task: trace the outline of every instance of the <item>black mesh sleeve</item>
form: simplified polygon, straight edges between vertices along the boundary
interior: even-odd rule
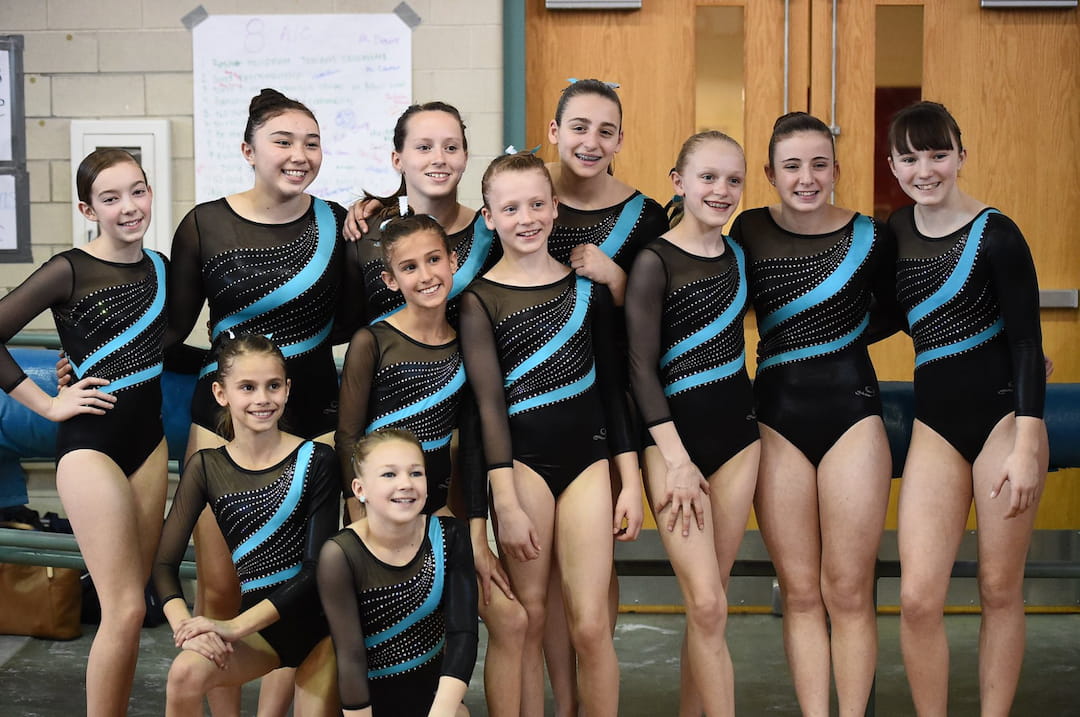
[[[443,525],[448,543],[446,572],[442,604],[445,622],[446,640],[441,674],[459,679],[468,685],[476,662],[478,639],[478,591],[470,537],[464,523],[452,518],[439,518]]]
[[[166,368],[183,373],[198,373],[205,351],[183,343],[193,329],[202,309],[205,298],[201,269],[200,236],[195,210],[191,210],[181,221],[174,235],[170,254],[167,309],[168,325],[164,340],[165,350],[164,356]]]
[[[626,374],[626,364],[613,339],[614,319],[614,309],[610,292],[602,284],[594,284],[594,300],[592,320],[592,341],[596,368],[597,382],[604,410],[609,452],[613,456],[628,452],[635,452],[639,449],[632,428],[627,403],[626,389],[628,382]]]
[[[488,462],[487,469],[511,467],[513,458],[511,435],[499,361],[492,323],[487,311],[479,297],[467,289],[461,296],[460,321],[460,344],[467,373],[476,401],[480,424],[483,450]],[[484,490],[475,486],[469,490]]]
[[[647,248],[638,254],[628,280],[625,308],[628,333],[630,338],[629,353],[630,381],[637,406],[647,427],[651,427],[671,420],[670,410],[658,374],[661,334],[661,323],[667,278],[665,265],[659,255]]]
[[[906,330],[907,322],[897,299],[896,288],[896,275],[897,245],[895,235],[887,224],[875,221],[876,237],[874,263],[870,277],[871,304],[869,313],[870,319],[866,334],[867,343],[873,343],[884,339],[901,330]]]
[[[360,619],[354,576],[343,547],[334,538],[324,544],[320,552],[317,570],[317,582],[321,601],[330,629],[334,645],[337,665],[338,686],[342,709],[349,710],[362,709],[370,705],[370,694],[367,676],[367,659],[363,629]]]
[[[337,466],[333,450],[324,444],[316,442],[307,477],[310,498],[305,503],[307,512],[301,571],[278,587],[267,598],[277,609],[282,620],[307,604],[307,598],[315,588],[316,563],[322,546],[337,529],[339,510],[338,490],[339,482]]]
[[[347,497],[352,497],[351,485],[353,477],[352,457],[356,442],[363,437],[366,426],[372,382],[376,371],[379,353],[377,340],[374,334],[365,328],[355,333],[348,347],[341,376],[337,428],[334,435],[335,447],[339,462],[342,493]]]
[[[994,288],[999,304],[1013,363],[1014,391],[1016,416],[1043,417],[1046,382],[1039,310],[1038,284],[1034,263],[1028,246],[1019,228],[1004,215],[994,214],[989,217],[984,240]]]
[[[467,383],[462,393],[458,422],[458,480],[462,481],[462,490],[466,511],[466,518],[488,518],[487,466],[483,450],[479,414],[470,384]]]
[[[151,575],[154,588],[163,604],[176,597],[183,598],[179,577],[179,567],[196,522],[208,500],[207,478],[204,461],[204,451],[199,451],[187,462],[175,493],[169,513],[164,523]]]
[[[5,392],[9,392],[25,379],[26,375],[14,360],[4,345],[38,315],[49,308],[69,301],[74,291],[74,272],[70,262],[61,257],[55,257],[40,267],[23,282],[0,300],[0,386]]]
[[[339,287],[337,307],[330,339],[333,344],[340,344],[348,342],[357,330],[362,326],[365,313],[365,301],[362,269],[353,243],[344,239],[342,232],[347,211],[337,203],[328,202],[334,213],[337,225],[337,240],[342,260],[341,286]]]

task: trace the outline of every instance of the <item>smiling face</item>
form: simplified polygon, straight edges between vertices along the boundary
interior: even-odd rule
[[[701,225],[701,229],[722,228],[732,216],[741,198],[745,181],[745,160],[739,147],[731,142],[713,139],[699,144],[687,157],[684,167],[671,175],[676,194],[683,196],[684,211]]]
[[[141,168],[133,162],[119,162],[99,171],[91,186],[89,202],[80,201],[78,205],[80,211],[86,218],[99,224],[101,235],[123,244],[141,242],[148,228],[151,216],[152,194]]]
[[[788,209],[798,212],[813,212],[826,206],[839,174],[839,167],[835,159],[831,138],[817,131],[798,131],[776,142],[766,172],[769,181],[774,184],[782,204]]]
[[[610,99],[597,94],[588,93],[573,96],[566,102],[560,122],[553,119],[549,126],[549,140],[558,145],[560,161],[563,169],[579,177],[588,178],[606,173],[616,153],[620,151],[622,142],[621,115],[619,107]]]
[[[401,150],[392,152],[393,168],[404,176],[407,191],[410,196],[417,194],[433,199],[455,195],[467,165],[467,153],[460,121],[446,111],[419,111],[407,119],[407,131]]]
[[[456,256],[448,251],[445,238],[433,230],[420,230],[396,239],[390,248],[387,264],[388,270],[382,273],[383,282],[392,290],[402,292],[407,305],[433,309],[445,305],[453,284],[453,274],[456,270]]]
[[[312,117],[298,110],[288,110],[268,119],[255,130],[252,143],[243,142],[242,147],[244,157],[255,170],[255,188],[267,193],[282,201],[297,197],[315,180],[321,166],[322,152],[318,125]]]
[[[289,395],[290,384],[285,375],[285,368],[279,356],[266,353],[244,353],[235,356],[220,372],[219,379],[212,384],[212,392],[218,404],[229,411],[234,432],[239,433],[242,428],[254,433],[259,433],[276,428]]]
[[[906,151],[893,148],[888,159],[890,167],[902,190],[920,206],[934,206],[943,204],[954,198],[958,190],[957,180],[959,171],[966,158],[966,150],[958,150],[955,141],[950,149],[936,149],[916,150],[909,147]]]
[[[354,494],[366,504],[368,519],[385,520],[396,523],[406,523],[413,520],[422,512],[427,496],[427,484],[423,453],[417,445],[403,440],[384,440],[375,445],[364,455],[352,484]]]
[[[557,215],[557,201],[554,196],[549,178],[542,168],[537,169],[515,170],[504,170],[490,178],[485,193],[485,205],[482,212],[487,227],[498,234],[505,253],[519,256],[547,250],[547,242]]]

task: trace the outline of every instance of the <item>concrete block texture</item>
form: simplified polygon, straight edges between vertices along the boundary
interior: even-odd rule
[[[146,97],[146,111],[150,116],[193,115],[193,75],[189,73],[154,73],[145,75]]]
[[[142,8],[139,3],[128,0],[96,0],[92,3],[88,3],[83,0],[42,0],[43,4],[48,4],[48,29],[107,29],[138,28],[142,26]]]
[[[24,35],[24,72],[41,74],[62,73],[98,73],[98,40],[96,34],[85,32],[32,32]]]
[[[68,159],[70,151],[70,120],[64,119],[27,118],[26,122],[27,156],[28,160],[39,159]]]
[[[73,201],[71,184],[72,172],[72,165],[71,161],[56,160],[50,161],[50,171],[52,190],[51,201],[58,202],[69,203]],[[82,162],[82,157],[74,159],[76,163]]]
[[[171,152],[173,158],[193,158],[193,120],[191,116],[174,118],[170,119]],[[243,127],[239,131],[242,136]]]
[[[30,202],[47,202],[51,200],[51,186],[49,164],[48,160],[36,160],[34,161],[28,161],[26,167],[29,180]]]
[[[501,24],[502,18],[502,0],[464,0],[456,2],[450,2],[443,0],[432,1],[429,17],[423,19],[427,22],[438,25],[473,25],[491,23]]]
[[[143,75],[113,74],[86,77],[58,76],[53,78],[53,111],[55,115],[78,118],[103,118],[125,116],[142,116],[146,114],[144,80]]]
[[[34,244],[49,244],[62,245],[68,247],[72,246],[72,217],[70,203],[33,203],[30,207],[32,240]]]
[[[24,117],[46,117],[51,115],[51,81],[49,77],[37,75],[24,75],[24,95],[25,105]]]
[[[333,0],[237,0],[235,13],[251,15],[284,14],[324,14],[333,12]]]
[[[98,34],[98,55],[100,72],[147,72],[192,71],[192,55],[191,34],[183,27],[173,30],[153,30],[102,32]]]
[[[200,5],[210,14],[237,14],[237,0],[180,0],[141,0],[142,12],[142,27],[149,28],[184,29],[181,19],[192,10]]]
[[[45,27],[47,23],[47,10],[46,3],[39,0],[4,0],[0,5],[0,28],[9,33],[26,30],[37,30]]]

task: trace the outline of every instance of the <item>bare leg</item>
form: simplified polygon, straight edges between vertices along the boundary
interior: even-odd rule
[[[296,717],[331,717],[341,714],[337,681],[336,663],[332,641],[328,636],[314,647],[312,651],[296,670],[292,671],[295,676],[295,702],[294,713]]]
[[[901,567],[901,607],[900,638],[905,667],[916,711],[923,717],[944,717],[947,713],[949,651],[943,616],[951,570],[963,533],[972,498],[971,467],[961,455],[938,434],[917,419],[914,424],[900,492],[898,533]]]
[[[227,667],[223,670],[202,656],[192,651],[182,650],[173,662],[169,671],[166,689],[166,717],[203,717],[203,699],[212,690],[226,688],[238,689],[241,685],[263,675],[276,668],[280,664],[277,654],[257,632],[233,644],[233,652],[229,655]]]
[[[803,454],[781,435],[764,424],[759,424],[761,435],[761,457],[754,505],[762,536],[778,574],[784,611],[783,624],[784,644],[800,708],[806,717],[827,717],[829,713],[830,653],[825,608],[821,592],[821,545],[816,471]]]
[[[511,600],[495,586],[492,590],[491,602],[487,605],[480,603],[479,610],[488,632],[488,638],[484,669],[485,700],[490,717],[510,717],[519,713],[522,699],[522,675],[523,637],[528,629],[528,617],[525,609],[520,602]]]
[[[527,627],[522,638],[521,685],[522,700],[520,714],[526,717],[541,717],[544,713],[543,662],[542,647],[546,614],[547,588],[553,553],[552,547],[555,517],[555,503],[549,487],[541,477],[522,463],[514,461],[514,480],[519,504],[532,521],[539,537],[540,553],[537,559],[522,562],[512,559],[504,559],[514,593],[527,613]]]
[[[841,717],[861,717],[865,712],[877,664],[877,637],[876,610],[873,598],[875,566],[887,508],[890,483],[891,461],[887,439],[881,417],[871,416],[850,427],[825,455],[818,468],[818,496],[822,543],[821,590],[831,625],[831,654]]]
[[[570,484],[559,498],[555,514],[555,546],[563,578],[563,598],[570,629],[571,640],[578,657],[579,679],[578,691],[585,714],[589,717],[618,714],[619,670],[609,623],[608,596],[613,559],[613,540],[610,517],[613,513],[607,461],[600,461],[591,465]]]
[[[544,639],[544,656],[555,704],[555,716],[560,717],[577,717],[579,706],[577,687],[577,657],[570,640],[569,628],[562,599],[562,578],[557,559],[553,561],[548,587],[547,606]]]
[[[1007,482],[999,495],[991,500],[989,494],[1015,441],[1016,419],[1011,415],[1002,419],[992,432],[974,465],[974,498],[978,517],[979,571],[978,578],[982,611],[979,648],[979,676],[982,717],[1007,717],[1011,709],[1021,671],[1025,640],[1025,621],[1023,591],[1023,571],[1038,507],[1037,503],[1013,518],[1005,518],[1009,508],[1011,484]],[[1044,433],[1041,441],[1039,460],[1044,481],[1048,458],[1048,447]]]
[[[159,538],[165,498],[167,449],[164,440],[129,480],[109,457],[96,451],[80,450],[69,452],[59,461],[56,480],[59,494],[100,599],[101,623],[91,647],[86,670],[87,715],[92,716],[126,714],[138,653],[140,632],[145,613],[144,591],[152,558]]]
[[[282,667],[274,670],[264,676],[260,682],[257,712],[257,717],[286,717],[293,702],[296,672],[295,668]]]

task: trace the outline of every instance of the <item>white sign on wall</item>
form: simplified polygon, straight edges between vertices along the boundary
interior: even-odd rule
[[[348,205],[363,189],[386,194],[398,187],[399,178],[390,165],[393,127],[399,115],[411,102],[411,30],[398,16],[391,14],[353,14],[345,15],[212,15],[193,28],[194,125],[196,198],[199,203],[251,188],[253,175],[240,150],[250,100],[264,88],[274,88],[308,106],[319,121],[323,152],[323,167],[309,191],[316,196]]]

